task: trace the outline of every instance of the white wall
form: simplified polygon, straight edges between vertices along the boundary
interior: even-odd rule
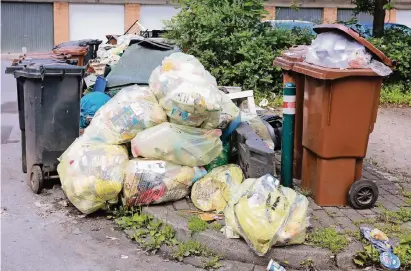
[[[411,10],[397,10],[397,19],[396,23],[405,25],[411,28]]]
[[[109,34],[122,34],[125,32],[124,25],[124,5],[82,4],[69,4],[69,12],[70,40],[90,39],[99,39],[106,41],[105,35]]]
[[[180,11],[171,5],[141,5],[140,12],[140,24],[145,28],[149,30],[160,30],[164,29],[164,25],[163,21],[171,19],[175,15]]]

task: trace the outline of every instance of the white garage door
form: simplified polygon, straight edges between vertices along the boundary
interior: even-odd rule
[[[174,16],[179,13],[179,9],[177,9],[173,6],[169,5],[141,5],[140,14],[140,22],[142,26],[149,30],[160,30],[164,29],[164,23],[163,21],[171,19]]]
[[[411,28],[411,10],[397,10],[397,23],[405,25]]]
[[[124,25],[124,5],[113,5],[91,4],[69,4],[70,28],[70,40],[91,39],[100,39],[104,41],[106,40],[105,36],[109,34],[122,34],[125,32]]]

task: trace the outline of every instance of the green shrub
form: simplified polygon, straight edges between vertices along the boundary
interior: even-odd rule
[[[244,89],[250,89],[261,92],[280,92],[282,79],[281,70],[273,66],[273,60],[285,49],[297,44],[309,44],[313,37],[308,31],[295,29],[290,31],[272,29],[268,23],[260,23],[266,12],[263,5],[263,1],[257,0],[238,1],[232,0],[223,1],[213,0],[176,0],[177,4],[182,8],[179,14],[166,24],[170,31],[164,36],[173,41],[187,53],[196,56],[217,80],[220,85],[240,86]]]

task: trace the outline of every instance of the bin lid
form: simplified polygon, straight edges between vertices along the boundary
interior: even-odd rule
[[[292,70],[299,73],[313,77],[318,79],[327,80],[333,80],[346,77],[358,76],[377,77],[381,77],[372,70],[368,68],[358,69],[343,69],[327,68],[319,66],[305,62],[300,62],[302,63],[297,63],[293,66]]]
[[[29,65],[34,63],[41,64],[60,63],[65,63],[72,64],[76,61],[68,60],[64,60],[49,58],[44,59],[40,58],[36,59],[28,59],[30,60],[22,59],[17,59],[13,60],[12,65],[6,67],[5,72],[7,74],[11,74],[15,72],[17,70],[21,70],[25,68]],[[74,63],[75,66],[77,64],[75,63]]]
[[[86,47],[74,46],[70,46],[72,47],[67,47],[57,48],[53,49],[53,53],[58,54],[64,53],[65,54],[69,54],[73,56],[82,56],[88,53],[88,48]]]
[[[72,65],[65,63],[54,62],[56,63],[31,63],[25,66],[23,69],[17,70],[14,73],[15,78],[21,77],[30,78],[43,78],[46,76],[83,76],[84,72],[84,67]]]
[[[321,24],[323,25],[318,25],[313,28],[314,31],[319,34],[322,33],[332,31],[336,31],[349,36],[366,47],[378,60],[382,62],[386,65],[390,67],[394,66],[392,61],[382,52],[373,45],[368,41],[362,37],[359,33],[348,27],[344,25],[340,24]]]

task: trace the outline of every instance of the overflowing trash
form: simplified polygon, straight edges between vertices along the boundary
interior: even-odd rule
[[[242,182],[244,178],[243,173],[240,167],[236,165],[226,165],[215,168],[194,184],[191,193],[191,198],[194,205],[199,209],[203,211],[213,211],[222,212],[226,206],[231,197],[231,195]]]
[[[136,206],[161,203],[161,202],[174,201],[178,200],[188,195],[191,187],[194,182],[206,174],[205,168],[183,166],[160,160],[133,159],[128,162],[125,170],[125,174],[123,192],[123,197],[125,205],[130,206]]]
[[[355,40],[349,39],[346,35],[333,31],[318,34],[309,47],[306,56],[305,61],[309,63],[328,68],[349,69],[347,68],[356,69],[371,68],[376,73],[381,76],[387,76],[392,73],[392,70],[378,60],[373,59],[371,54],[364,45]]]
[[[117,203],[119,194],[122,190],[124,169],[128,161],[128,153],[125,147],[118,145],[103,144],[99,142],[90,141],[83,137],[76,140],[63,154],[60,158],[60,162],[57,169],[61,182],[63,190],[70,201],[77,209],[86,214],[89,214],[98,210],[105,208],[108,203],[113,204]]]
[[[84,132],[84,136],[93,140],[99,141],[110,144],[121,144],[131,140],[138,132],[150,127],[157,125],[166,121],[166,116],[163,110],[150,90],[145,87],[140,87],[136,85],[132,85],[124,88],[114,97],[98,110],[90,125]]]
[[[302,244],[305,240],[306,229],[308,225],[308,201],[306,197],[289,188],[283,187],[279,185],[279,181],[272,176],[268,174],[257,179],[246,179],[239,187],[232,196],[224,212],[226,220],[226,226],[231,228],[233,232],[242,236],[257,255],[262,256],[274,245]]]
[[[275,176],[273,153],[275,145],[265,124],[257,115],[240,111],[227,95],[217,87],[216,80],[195,57],[181,53],[172,53],[168,49],[163,51],[166,55],[157,68],[153,68],[148,80],[149,87],[136,85],[140,79],[131,79],[133,71],[122,77],[122,70],[132,62],[124,59],[129,51],[142,49],[131,44],[115,66],[116,71],[106,78],[101,75],[104,63],[113,63],[113,56],[118,55],[114,48],[125,48],[126,40],[108,50],[109,46],[102,46],[97,54],[102,59],[90,62],[91,79],[88,88],[90,92],[83,97],[81,115],[84,132],[61,156],[58,170],[64,191],[69,199],[81,212],[88,214],[118,202],[119,197],[124,206],[141,206],[179,200],[190,195],[194,205],[201,210],[200,218],[205,221],[226,218],[225,234],[232,237],[243,236],[257,254],[262,255],[274,244],[281,245],[302,243],[305,238],[305,231],[307,224],[307,199],[290,189],[279,186],[270,174],[257,179],[248,179],[244,182],[244,173],[257,175],[265,171],[256,170],[246,171],[254,164],[238,163],[240,155],[231,150],[238,148],[236,130],[245,125],[262,145],[270,153],[267,161],[258,160],[258,165],[263,166]],[[98,78],[108,83],[98,87]],[[254,202],[250,205],[245,202],[249,199]],[[104,93],[111,93],[112,99]]]
[[[155,159],[160,159],[174,163],[187,166],[202,166],[206,165],[215,159],[222,152],[222,143],[220,139],[221,133],[219,129],[208,130],[175,124],[166,122],[143,131],[137,134],[135,138],[131,142],[132,153],[134,157],[140,156]]]

